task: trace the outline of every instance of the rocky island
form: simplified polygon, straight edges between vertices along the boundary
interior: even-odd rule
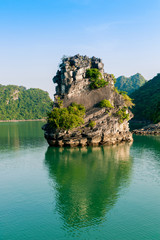
[[[129,109],[133,104],[129,96],[123,92],[119,92],[114,85],[116,80],[114,75],[105,73],[104,70],[104,65],[101,59],[94,57],[90,58],[86,56],[82,56],[78,54],[72,57],[67,57],[63,58],[56,75],[53,79],[53,83],[57,84],[55,98],[52,111],[48,115],[48,121],[42,128],[44,131],[44,135],[47,141],[50,146],[69,146],[73,147],[78,146],[83,146],[111,145],[126,141],[131,142],[132,140],[132,134],[129,130],[129,126],[128,122],[133,116]]]

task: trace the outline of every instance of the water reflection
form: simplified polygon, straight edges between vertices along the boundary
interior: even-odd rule
[[[156,151],[157,153],[160,152],[160,136],[144,136],[134,135],[134,147],[138,149],[142,149],[141,150],[145,149],[149,150],[150,149]]]
[[[45,123],[41,122],[9,122],[5,123],[0,123],[0,150],[11,149],[18,149],[21,147],[31,146],[35,147],[40,145],[40,144],[44,143],[43,131],[41,130],[41,126]]]
[[[56,208],[67,227],[76,227],[78,228],[95,224],[104,220],[106,214],[116,202],[120,194],[122,189],[128,185],[130,179],[132,163],[130,155],[130,145],[128,144],[111,147],[85,148],[77,148],[73,149],[69,148],[53,148],[49,147],[45,155],[45,163],[48,168],[50,177],[56,185],[57,196],[56,197]]]
[[[148,177],[149,180],[149,176],[157,182],[160,183],[160,136],[134,136],[134,144],[132,149],[132,153],[135,157],[136,160],[137,158],[137,165],[142,163],[143,161],[143,171],[140,175],[142,178],[142,174],[146,174]],[[142,170],[138,167],[137,172],[138,173]],[[144,170],[145,168],[145,172]]]

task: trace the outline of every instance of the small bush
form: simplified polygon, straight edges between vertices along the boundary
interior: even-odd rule
[[[86,109],[85,108],[82,104],[72,103],[68,108],[68,110],[70,114],[74,114],[80,117],[83,117],[85,114]]]
[[[114,91],[119,94],[119,92],[117,88],[118,87],[114,87]]]
[[[60,99],[60,97],[57,97],[57,103],[59,108],[62,108],[63,106],[63,100]]]
[[[127,92],[122,90],[118,92],[120,93],[118,94],[127,94]]]
[[[122,95],[125,102],[125,105],[128,107],[132,108],[132,107],[136,105],[133,103],[131,98],[125,93],[121,93],[121,95]]]
[[[75,128],[83,124],[84,124],[84,122],[83,118],[85,114],[85,107],[82,105],[74,103],[72,103],[68,108],[61,107],[59,108],[55,107],[52,111],[48,113],[48,119],[47,119],[50,126],[55,129],[60,129],[67,130]]]
[[[94,121],[90,121],[89,123],[89,127],[94,128],[96,126],[96,122]]]
[[[88,79],[89,77],[91,81],[97,79],[102,78],[102,76],[100,72],[97,68],[90,68],[92,69],[87,69],[86,74],[86,76]]]
[[[96,89],[107,86],[108,84],[109,83],[105,81],[102,77],[102,75],[99,70],[95,68],[90,68],[92,69],[87,69],[86,73],[86,77],[90,79],[91,83],[90,84],[90,88],[92,89]]]
[[[126,119],[128,122],[129,118],[129,113],[126,113],[127,109],[128,108],[124,107],[123,108],[119,110],[116,114],[118,117],[119,115],[119,122],[122,123],[124,123],[122,122]]]
[[[114,82],[114,85],[116,83],[116,79],[114,75],[115,74],[111,74],[112,78]]]
[[[102,107],[103,109],[103,107],[111,109],[112,108],[114,108],[110,102],[111,101],[105,99],[103,100],[99,103],[100,107]]]

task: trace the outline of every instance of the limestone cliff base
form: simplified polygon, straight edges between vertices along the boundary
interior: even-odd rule
[[[107,128],[103,125],[96,127],[92,129],[87,127],[74,129],[73,131],[62,131],[52,132],[54,131],[48,129],[48,125],[47,124],[43,126],[43,130],[46,131],[44,135],[47,141],[50,146],[57,146],[61,147],[66,146],[74,147],[79,146],[89,146],[110,145],[114,145],[123,142],[132,142],[133,140],[132,134],[129,130],[127,121],[122,122],[124,123],[119,123],[117,122],[113,125],[108,126]]]

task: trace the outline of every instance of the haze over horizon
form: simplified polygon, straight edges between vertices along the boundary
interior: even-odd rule
[[[155,0],[151,1],[137,0],[133,2],[125,0],[117,1],[119,0],[80,0],[61,0],[57,1],[47,0],[22,0],[0,0],[0,29],[1,33],[0,42],[0,69],[0,84],[7,85],[9,84],[22,85],[28,88],[40,88],[49,92],[52,98],[54,91],[54,87],[52,79],[58,69],[58,65],[63,55],[74,55],[78,53],[90,57],[95,56],[102,59],[107,73],[112,73],[117,77],[124,75],[128,77],[139,72],[148,80],[152,78],[160,72],[159,65],[160,48],[159,44],[160,40],[160,34],[159,30],[160,20],[160,0]]]

